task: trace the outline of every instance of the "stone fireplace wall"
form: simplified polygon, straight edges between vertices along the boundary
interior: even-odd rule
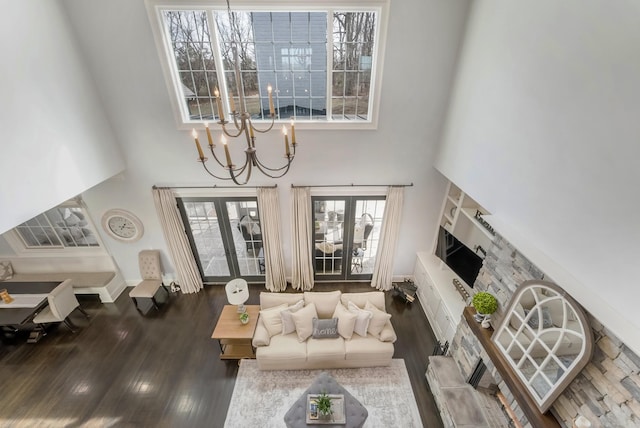
[[[590,321],[594,336],[594,352],[590,362],[556,401],[551,409],[560,422],[570,428],[575,416],[582,415],[591,421],[593,427],[640,427],[640,357],[632,351],[603,325],[585,311]],[[498,322],[503,318],[502,313],[518,285],[524,281],[534,279],[553,281],[514,248],[508,241],[497,235],[493,245],[488,250],[483,267],[473,287],[478,291],[487,291],[495,295],[499,303],[499,310],[492,318]],[[477,339],[463,319],[460,323],[450,348],[450,352],[466,379],[471,374],[479,358],[483,360],[523,426],[531,427],[525,416]]]

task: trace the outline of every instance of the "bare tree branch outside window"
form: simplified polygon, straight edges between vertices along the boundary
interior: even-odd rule
[[[239,105],[239,90],[234,72],[237,56],[243,91],[249,111],[254,119],[261,119],[268,115],[265,105],[267,84],[273,85],[278,118],[294,117],[326,118],[326,107],[331,105],[331,119],[367,119],[377,15],[373,12],[333,12],[333,29],[326,29],[326,12],[241,12],[213,11],[214,23],[208,22],[207,10],[164,10],[163,14],[165,30],[170,41],[183,98],[191,120],[214,120],[219,117],[213,92],[223,77],[227,87],[226,93],[234,96],[235,105]],[[327,74],[326,63],[328,31],[333,33],[333,68],[331,72],[331,100],[326,100]],[[213,47],[210,29],[216,31],[220,63],[216,62],[216,51]]]

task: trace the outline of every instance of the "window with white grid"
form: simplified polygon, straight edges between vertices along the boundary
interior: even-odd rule
[[[47,211],[19,225],[14,229],[26,248],[63,248],[86,247],[100,247],[92,226],[88,220],[87,215],[83,208],[63,205]]]
[[[307,2],[298,4],[287,2],[285,6],[270,2],[267,10],[262,2],[236,7],[232,4],[230,14],[225,6],[209,6],[185,8],[162,0],[147,0],[156,36],[163,45],[161,60],[165,62],[165,71],[173,89],[172,93],[182,124],[217,121],[222,114],[227,119],[234,110],[246,110],[254,121],[271,120],[267,87],[272,86],[276,120],[291,120],[314,123],[357,124],[375,124],[377,113],[377,93],[379,82],[376,78],[380,74],[382,47],[382,22],[388,6],[388,0],[369,2],[344,3],[316,2],[311,7]],[[244,96],[245,107],[240,106],[240,90]],[[216,89],[222,102],[216,103]]]

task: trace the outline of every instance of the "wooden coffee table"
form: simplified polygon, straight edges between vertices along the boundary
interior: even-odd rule
[[[220,359],[229,359],[255,358],[255,351],[251,343],[256,327],[260,309],[259,305],[245,305],[247,313],[249,314],[249,321],[246,325],[240,322],[237,306],[231,305],[225,305],[221,313],[211,337],[218,340],[221,350]]]

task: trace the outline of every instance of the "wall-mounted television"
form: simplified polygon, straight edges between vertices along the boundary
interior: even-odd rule
[[[483,259],[471,249],[465,245],[449,232],[441,226],[439,232],[436,250],[436,255],[466,283],[469,287],[473,287],[476,278],[482,266]]]

